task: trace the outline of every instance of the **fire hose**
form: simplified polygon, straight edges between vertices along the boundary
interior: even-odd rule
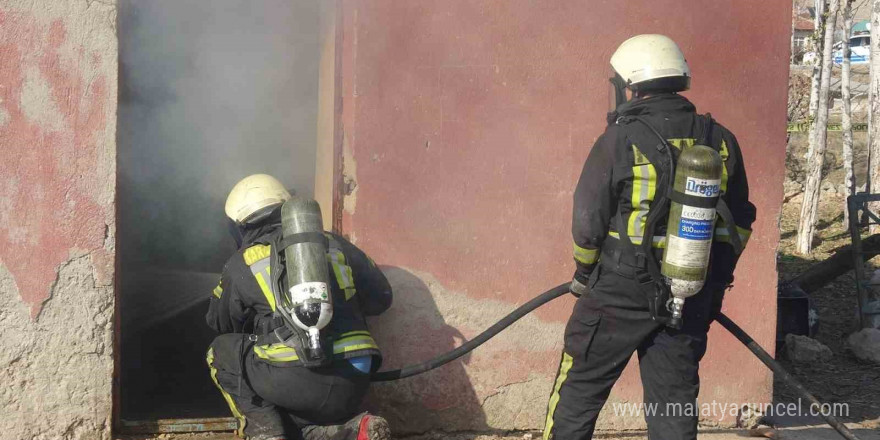
[[[370,379],[374,382],[393,381],[424,373],[446,364],[468,353],[484,343],[518,320],[539,307],[570,292],[568,282],[548,290],[522,305],[478,335],[460,346],[435,358],[419,364],[407,366],[400,369],[374,373]],[[796,390],[799,394],[813,405],[821,407],[821,402],[814,396],[790,374],[753,339],[741,328],[723,313],[719,313],[716,320],[752,352],[757,358],[786,383]],[[860,440],[846,426],[830,413],[820,411],[823,419],[843,437],[849,440]]]

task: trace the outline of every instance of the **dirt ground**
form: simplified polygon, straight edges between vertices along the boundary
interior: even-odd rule
[[[850,352],[846,344],[846,337],[857,327],[855,281],[854,275],[851,271],[811,295],[819,316],[819,330],[815,338],[830,348],[835,355],[830,361],[818,364],[795,364],[778,355],[785,367],[823,402],[836,403],[849,403],[851,412],[849,420],[858,421],[877,420],[880,415],[880,365],[861,362]],[[800,197],[795,197],[784,208],[780,223],[783,240],[780,245],[778,261],[781,279],[788,279],[801,272],[814,263],[828,257],[834,250],[850,243],[850,233],[842,227],[842,197],[827,197],[822,203],[822,218],[820,222],[819,237],[821,242],[811,258],[805,259],[794,255],[793,251],[800,206]],[[778,402],[796,399],[797,394],[777,380],[774,387],[774,397]]]
[[[776,356],[789,371],[823,402],[849,404],[850,412],[847,420],[866,423],[876,428],[880,417],[880,366],[859,361],[849,350],[845,338],[857,328],[857,303],[854,275],[851,271],[810,295],[819,316],[819,331],[814,337],[833,351],[834,357],[828,362],[813,364],[795,364],[780,356]],[[786,198],[780,218],[781,241],[778,250],[778,266],[780,281],[790,279],[804,271],[812,265],[829,257],[836,250],[851,243],[849,230],[843,224],[844,195],[840,186],[843,182],[842,153],[842,135],[838,132],[830,132],[825,180],[826,189],[822,191],[818,229],[813,255],[807,258],[796,255],[794,250],[802,198],[797,181],[802,178],[796,171],[803,168],[803,157],[807,147],[806,134],[793,134],[790,141],[787,168]],[[862,184],[865,180],[865,133],[856,133],[854,139],[856,182]],[[778,379],[774,385],[774,401],[795,401],[798,395]],[[869,271],[880,266],[880,256],[869,263]],[[863,237],[867,236],[867,231],[863,231]]]

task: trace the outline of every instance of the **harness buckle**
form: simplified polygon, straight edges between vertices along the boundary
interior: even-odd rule
[[[647,267],[647,259],[646,255],[642,252],[636,252],[635,255],[637,267],[640,269],[643,269]]]
[[[639,269],[635,271],[635,276],[637,281],[641,284],[646,284],[650,282],[652,283],[654,281],[653,278],[650,273],[644,270],[640,269]]]

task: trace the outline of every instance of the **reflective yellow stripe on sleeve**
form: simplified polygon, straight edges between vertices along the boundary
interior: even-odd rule
[[[213,295],[218,298],[221,298],[223,290],[220,283],[213,289]]]
[[[598,261],[599,255],[599,249],[590,249],[579,247],[575,242],[573,245],[573,253],[575,260],[582,264],[586,265],[590,265],[594,264]]]

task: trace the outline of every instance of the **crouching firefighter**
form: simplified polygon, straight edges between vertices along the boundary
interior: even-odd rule
[[[590,151],[574,194],[573,226],[575,272],[570,291],[578,297],[564,334],[564,351],[548,407],[544,439],[581,440],[592,438],[596,420],[613,386],[634,352],[638,353],[646,409],[656,405],[658,412],[645,414],[649,439],[678,440],[696,439],[698,421],[694,407],[699,389],[698,365],[706,350],[708,328],[715,314],[720,311],[724,292],[733,281],[734,269],[757,212],[751,203],[741,151],[734,135],[707,115],[698,114],[693,104],[676,92],[688,90],[692,75],[679,46],[663,35],[638,35],[624,42],[611,57],[613,101],[607,127]]]
[[[370,383],[370,374],[380,368],[381,354],[366,325],[365,316],[380,314],[390,307],[392,296],[390,285],[384,275],[362,251],[340,236],[323,231],[320,209],[314,200],[292,196],[279,181],[268,175],[257,174],[247,177],[235,185],[228,197],[225,208],[240,246],[226,264],[219,285],[214,289],[206,319],[208,324],[221,334],[211,344],[207,357],[210,374],[238,421],[238,435],[253,440],[305,439],[310,440],[365,440],[390,439],[387,422],[380,417],[358,411]]]

